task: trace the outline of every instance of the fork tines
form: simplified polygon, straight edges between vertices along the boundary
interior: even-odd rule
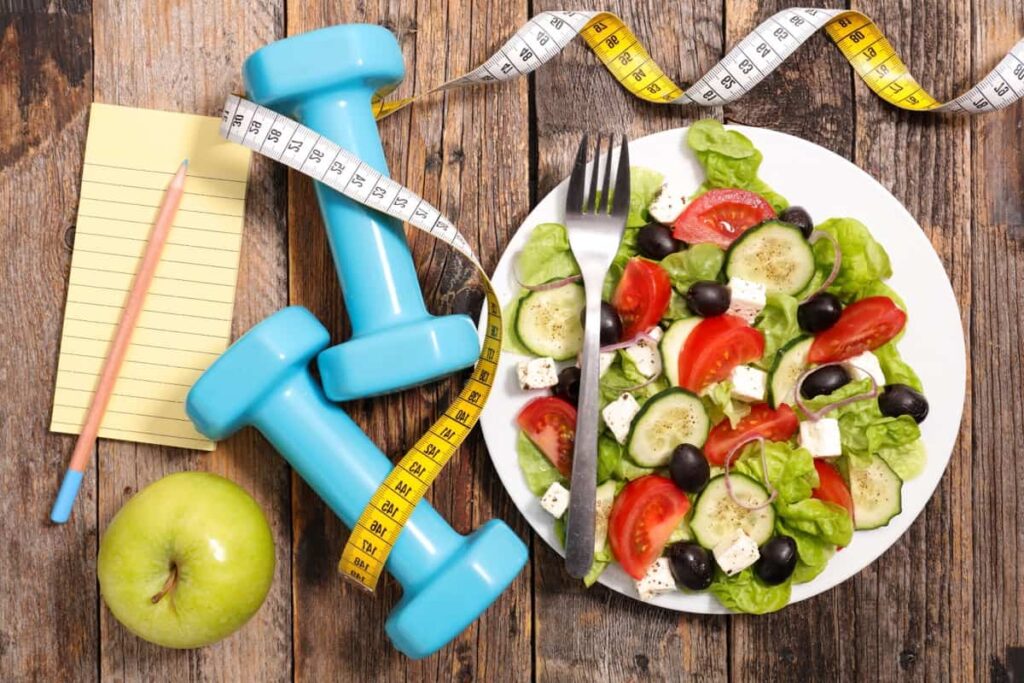
[[[619,152],[619,160],[614,193],[610,193],[612,170],[612,160],[614,149],[614,135],[608,135],[604,174],[600,194],[598,190],[600,170],[602,135],[598,133],[595,148],[594,162],[591,174],[589,194],[584,204],[583,194],[586,178],[587,155],[589,137],[585,134],[580,143],[569,184],[567,198],[567,210],[572,210],[581,215],[603,213],[610,213],[614,215],[625,215],[629,205],[628,169],[629,163],[627,138],[622,134]]]

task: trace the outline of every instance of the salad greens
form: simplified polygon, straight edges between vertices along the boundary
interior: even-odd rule
[[[853,218],[833,217],[813,226],[806,211],[791,205],[758,176],[763,155],[743,134],[710,120],[692,124],[685,140],[706,175],[698,190],[674,188],[659,171],[632,167],[630,207],[624,235],[605,282],[604,301],[633,301],[633,309],[610,308],[610,329],[621,329],[641,318],[643,335],[616,341],[603,355],[599,397],[603,417],[598,437],[597,482],[615,502],[597,513],[611,529],[584,582],[589,587],[615,562],[635,579],[644,600],[665,590],[665,581],[686,590],[707,590],[729,609],[760,615],[788,604],[792,586],[814,580],[842,547],[899,514],[901,485],[924,470],[926,455],[918,423],[928,411],[920,379],[897,348],[906,320],[906,303],[883,281],[893,274],[889,256],[867,227]],[[517,370],[525,390],[551,387],[554,395],[537,395],[519,413],[518,462],[528,487],[555,516],[555,532],[564,539],[563,514],[554,503],[560,488],[567,502],[575,421],[573,383],[580,374],[571,360],[535,380],[526,359]],[[516,259],[516,276],[524,287],[506,307],[508,350],[528,356],[523,340],[560,334],[558,329],[516,327],[516,310],[527,296],[532,305],[557,288],[533,288],[578,274],[564,225],[538,224]],[[659,197],[675,192],[686,202],[681,214],[660,225]],[[742,264],[734,244],[745,244]]]

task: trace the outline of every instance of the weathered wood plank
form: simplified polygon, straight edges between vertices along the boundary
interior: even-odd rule
[[[535,666],[538,679],[555,681],[630,680],[648,677],[653,680],[705,679],[720,680],[727,678],[727,618],[684,615],[653,608],[599,586],[587,589],[566,574],[561,558],[537,538],[533,544],[535,580]],[[582,132],[625,133],[632,139],[661,130],[677,127],[706,116],[721,115],[721,111],[707,111],[642,103],[625,92],[579,40],[535,77],[537,167],[535,173],[538,198],[542,197],[567,175]],[[592,0],[572,9],[606,9],[618,13],[633,29],[657,62],[679,83],[689,83],[701,75],[722,56],[722,6],[704,2],[673,2],[670,10],[661,2],[604,2]],[[545,0],[534,4],[533,12],[565,8],[564,3]]]
[[[521,680],[529,675],[530,629],[530,588],[526,572],[479,621],[441,652],[420,662],[411,662],[397,653],[384,636],[383,625],[401,590],[387,578],[373,599],[342,582],[334,569],[348,531],[298,479],[294,486],[296,678],[360,680],[375,678]],[[488,268],[493,268],[513,226],[524,216],[529,203],[527,87],[525,81],[484,91],[464,91],[436,97],[386,119],[380,127],[393,176],[427,198],[460,225]],[[412,6],[406,3],[368,3],[365,7],[292,1],[288,7],[289,35],[342,22],[382,23],[398,35],[409,68],[398,95],[422,90],[468,70],[487,57],[505,26],[515,26],[526,19],[525,1],[500,4],[434,1]],[[347,333],[340,293],[310,182],[292,174],[290,210],[292,302],[310,307],[339,337]],[[431,490],[429,498],[455,529],[465,534],[493,516],[504,518],[523,534],[525,530],[485,457],[481,437],[475,433]],[[392,457],[402,454],[456,395],[464,375],[401,394],[347,405],[347,409],[373,440]],[[478,301],[466,262],[425,235],[413,231],[409,239],[430,310],[441,315]],[[496,136],[482,134],[491,129],[502,131]]]
[[[291,676],[291,538],[287,467],[261,437],[250,429],[223,443],[211,454],[115,442],[101,443],[99,462],[99,499],[101,527],[135,491],[173,471],[201,469],[224,475],[246,488],[261,504],[273,530],[276,544],[277,572],[267,601],[249,624],[233,636],[216,645],[196,651],[171,651],[147,644],[124,630],[104,608],[101,612],[101,675],[117,679],[206,680],[284,680]],[[283,30],[283,7],[276,1],[259,3],[178,3],[172,8],[151,3],[96,2],[94,7],[95,85],[97,101],[217,115],[227,93],[240,89],[240,63],[252,50],[280,36]],[[233,330],[235,337],[286,303],[287,283],[284,214],[284,172],[261,159],[252,167]]]
[[[970,679],[981,673],[972,669],[972,630],[967,620],[949,617],[971,611],[977,563],[972,551],[971,410],[967,404],[958,443],[946,473],[928,506],[904,537],[877,562],[840,590],[840,614],[855,625],[855,638],[843,637],[839,671],[862,680],[922,679],[927,680]],[[966,118],[909,114],[885,105],[858,80],[856,86],[857,109],[855,162],[889,188],[917,219],[943,261],[966,322],[972,302],[970,217],[972,208],[970,120]],[[965,0],[947,3],[894,3],[871,0],[857,7],[875,19],[922,83],[940,98],[957,94],[959,84],[970,81],[970,3]]]
[[[73,445],[73,438],[48,432],[64,295],[69,266],[88,107],[92,97],[91,13],[88,2],[68,3],[59,11],[49,11],[43,1],[0,10],[0,110],[0,202],[4,217],[0,222],[0,277],[5,299],[0,311],[0,378],[5,392],[0,408],[0,444],[5,455],[0,462],[0,534],[5,548],[0,555],[0,669],[7,680],[96,680],[98,670],[95,563],[97,546],[96,479],[92,471],[85,478],[73,518],[63,527],[50,524],[47,517]]]
[[[772,128],[812,141],[848,158],[853,155],[854,115],[852,73],[847,62],[824,35],[817,35],[810,40],[748,96],[726,108],[725,120]],[[764,617],[732,617],[730,632],[731,676],[736,680],[785,680],[798,678],[813,665],[816,678],[835,679],[839,677],[838,655],[844,623],[838,591],[831,591]],[[732,46],[774,13],[794,4],[783,0],[753,3],[742,0],[732,0],[726,4],[727,46]],[[806,200],[798,196],[788,196],[791,202],[799,204]],[[831,2],[821,6],[844,7],[844,2]],[[820,221],[826,216],[813,216]]]
[[[1002,112],[974,119],[972,140],[974,219],[970,257],[973,294],[969,319],[973,343],[973,466],[964,465],[967,483],[973,482],[973,491],[966,504],[973,504],[973,516],[967,519],[966,532],[973,534],[973,554],[965,557],[975,577],[973,601],[964,606],[974,614],[957,632],[974,644],[973,670],[977,678],[1007,681],[1007,647],[1024,645],[1024,506],[1020,502],[1024,496],[1024,421],[1020,407],[1024,392],[1024,376],[1020,361],[1024,356],[1024,210],[1024,153],[1021,128],[1024,106],[1021,102]],[[1024,33],[1024,7],[1014,0],[984,0],[974,3],[972,70],[975,77],[983,76]],[[1024,86],[1024,79],[1011,83],[1019,92]],[[961,662],[964,671],[973,662]]]

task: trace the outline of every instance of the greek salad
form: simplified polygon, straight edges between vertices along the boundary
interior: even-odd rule
[[[605,283],[601,319],[601,432],[599,436],[595,562],[584,581],[589,587],[613,561],[635,580],[638,596],[645,601],[668,591],[710,591],[727,609],[749,613],[769,613],[788,604],[792,584],[811,581],[854,536],[886,525],[901,512],[902,483],[922,472],[926,458],[919,426],[929,412],[920,380],[896,348],[908,319],[903,300],[884,282],[892,274],[889,257],[865,225],[849,217],[828,218],[815,223],[805,209],[792,205],[757,176],[762,156],[747,137],[709,119],[691,125],[685,141],[706,174],[699,188],[681,187],[655,170],[632,167],[630,209],[624,236]],[[508,349],[524,357],[513,366],[525,400],[516,418],[518,460],[523,476],[563,539],[575,432],[584,295],[564,225],[536,225],[515,262],[515,276],[521,287],[506,309]]]

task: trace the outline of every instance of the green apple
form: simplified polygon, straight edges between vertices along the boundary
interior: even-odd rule
[[[185,472],[169,475],[143,489],[123,506],[108,526],[100,544],[97,570],[102,597],[113,614],[126,628],[147,641],[171,648],[194,648],[214,643],[240,628],[261,606],[272,582],[275,563],[274,546],[270,527],[259,505],[244,489],[222,477],[204,472]]]

